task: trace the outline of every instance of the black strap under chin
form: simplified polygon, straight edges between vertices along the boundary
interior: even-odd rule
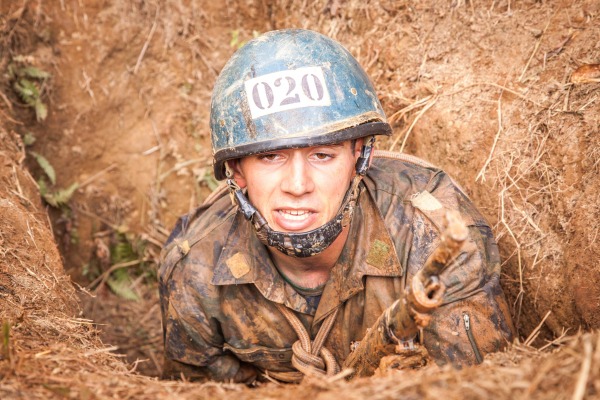
[[[328,247],[329,247],[342,231],[344,226],[343,222],[351,219],[356,200],[355,198],[348,201],[343,202],[344,207],[338,213],[334,218],[322,226],[311,231],[299,233],[292,233],[275,231],[271,229],[266,221],[255,207],[251,204],[240,188],[234,190],[234,199],[243,215],[247,220],[251,221],[259,239],[264,244],[273,247],[287,255],[297,257],[309,257],[320,253]]]

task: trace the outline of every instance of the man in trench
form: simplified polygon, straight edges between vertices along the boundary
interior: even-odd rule
[[[164,377],[252,383],[260,378],[298,383],[307,374],[337,374],[346,367],[357,367],[347,361],[367,342],[366,335],[373,332],[382,348],[363,351],[363,361],[375,367],[382,356],[421,346],[436,363],[460,366],[480,363],[485,354],[503,349],[512,339],[514,330],[500,282],[499,250],[487,223],[458,185],[447,174],[417,158],[373,149],[375,137],[392,133],[370,80],[355,59],[340,44],[320,34],[305,30],[272,31],[252,40],[235,53],[220,73],[213,91],[210,119],[215,177],[228,183],[191,214],[180,218],[161,255],[160,288],[165,350]],[[466,241],[439,276],[445,288],[439,307],[429,310],[426,323],[405,299],[411,281],[441,244],[447,211],[457,213],[466,226]],[[396,325],[392,308],[421,321],[422,329],[406,333]]]

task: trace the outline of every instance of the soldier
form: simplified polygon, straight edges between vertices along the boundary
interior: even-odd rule
[[[269,32],[247,43],[226,63],[214,87],[211,108],[211,126],[215,176],[228,184],[192,213],[179,220],[162,253],[159,275],[165,349],[165,376],[209,379],[250,383],[264,376],[286,382],[299,382],[306,373],[338,373],[355,348],[387,310],[407,308],[396,300],[405,297],[409,280],[418,272],[440,243],[445,210],[458,212],[468,227],[465,245],[440,276],[446,288],[439,307],[431,312],[430,323],[416,337],[436,363],[459,366],[480,363],[484,354],[500,350],[512,339],[514,329],[499,281],[500,265],[498,249],[487,223],[461,189],[442,171],[412,156],[373,150],[375,135],[391,135],[391,130],[371,82],[356,60],[339,43],[312,31],[295,29]],[[389,332],[385,339],[394,341],[395,335]]]

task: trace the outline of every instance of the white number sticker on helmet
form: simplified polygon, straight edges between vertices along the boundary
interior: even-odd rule
[[[331,102],[321,67],[307,67],[294,70],[281,71],[256,77],[245,82],[245,90],[251,114],[253,119],[277,112],[311,106],[329,106]]]

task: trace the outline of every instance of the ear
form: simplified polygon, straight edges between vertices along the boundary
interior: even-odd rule
[[[355,160],[358,160],[362,147],[363,141],[362,139],[358,139],[354,141],[354,152]]]
[[[230,160],[226,161],[229,169],[233,172],[233,179],[235,180],[239,187],[243,189],[247,186],[247,182],[241,166],[241,159],[236,159],[234,160]]]

